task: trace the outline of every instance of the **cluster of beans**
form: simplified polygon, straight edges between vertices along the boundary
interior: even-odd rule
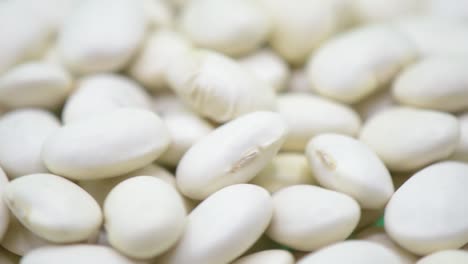
[[[0,247],[0,264],[397,264],[468,264],[468,0],[4,0],[0,2]]]

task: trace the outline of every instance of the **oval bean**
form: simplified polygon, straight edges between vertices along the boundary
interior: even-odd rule
[[[330,132],[344,134],[352,136],[356,136],[360,130],[361,122],[357,113],[349,107],[317,96],[300,93],[287,93],[289,94],[280,95],[278,99],[278,111],[288,124],[289,131],[282,149],[289,151],[304,151],[309,140],[318,134]]]
[[[144,89],[132,80],[122,76],[114,74],[96,74],[94,75],[89,75],[77,81],[76,89],[67,100],[62,113],[62,121],[66,124],[82,120],[103,113],[110,112],[116,109],[125,108],[151,109],[151,103],[150,96],[144,90]]]
[[[468,64],[463,60],[459,58],[430,57],[410,66],[401,73],[395,81],[393,85],[393,95],[400,103],[417,107],[433,109],[443,111],[456,112],[468,109],[468,78],[466,71]]]
[[[276,99],[274,91],[269,85],[256,78],[253,74],[243,67],[237,62],[216,52],[204,50],[197,50],[186,53],[183,60],[178,60],[170,65],[168,71],[168,80],[171,87],[183,101],[199,114],[218,122],[225,122],[244,114],[255,111],[264,110],[273,110],[276,106]]]
[[[162,120],[155,114],[149,111],[138,109],[122,108],[110,112],[95,116],[79,122],[69,124],[59,129],[48,138],[44,144],[42,152],[42,157],[47,168],[54,173],[77,180],[96,179],[119,176],[149,164],[161,155],[167,148],[170,142],[169,134]]]
[[[129,61],[139,47],[144,37],[146,23],[142,1],[122,0],[101,0],[99,1],[87,1],[80,4],[69,17],[59,33],[58,46],[62,61],[72,71],[78,74],[86,74],[107,71],[117,71],[123,68]]]
[[[390,173],[380,159],[371,149],[361,142],[357,140],[347,136],[335,134],[321,134],[311,140],[307,146],[306,154],[308,158],[310,166],[318,182],[323,186],[330,189],[348,194],[359,202],[362,208],[367,209],[378,209],[384,207],[394,192],[394,188]]]
[[[36,173],[46,173],[48,171],[43,162],[41,155],[41,150],[44,143],[48,137],[61,127],[57,118],[49,112],[37,109],[19,109],[14,111],[9,112],[1,117],[0,122],[0,164],[10,179],[16,178],[25,175]]]
[[[239,59],[240,64],[245,67],[249,70],[259,79],[269,84],[276,92],[284,90],[287,82],[289,80],[290,72],[288,64],[280,57],[270,49],[264,48],[250,55],[248,55]]]
[[[223,188],[206,199],[190,213],[185,231],[178,243],[164,255],[160,258],[158,263],[165,264],[203,263],[208,264],[228,263],[238,257],[251,246],[260,237],[267,227],[271,219],[273,208],[271,198],[267,191],[260,187],[248,184],[239,184]]]
[[[386,208],[385,219],[385,229],[388,235],[397,243],[409,251],[419,255],[426,255],[443,249],[457,249],[468,243],[468,224],[464,216],[468,209],[468,194],[465,188],[468,184],[468,165],[460,162],[447,161],[434,164],[416,173],[397,190],[390,200]]]
[[[386,84],[406,65],[414,60],[416,53],[411,43],[397,31],[388,26],[380,25],[370,25],[358,28],[337,36],[326,43],[310,58],[307,73],[313,89],[320,95],[346,103],[357,103]]]
[[[193,145],[185,154],[178,165],[176,173],[178,186],[183,194],[190,198],[201,200],[218,190],[229,185],[248,182],[269,163],[279,150],[287,133],[286,125],[278,114],[270,112],[254,112],[238,118],[218,128]]]
[[[449,157],[454,152],[460,137],[460,127],[459,123],[455,117],[449,114],[441,112],[403,107],[394,107],[376,114],[375,116],[365,123],[361,131],[360,140],[369,146],[382,160],[390,170],[397,171],[409,171],[418,169],[433,162]]]
[[[28,62],[17,66],[4,73],[0,80],[0,104],[10,108],[33,107],[41,107],[49,109],[55,109],[62,105],[66,98],[72,90],[72,77],[61,66],[48,63],[38,62]]]
[[[191,1],[185,6],[181,13],[180,22],[182,31],[198,46],[219,51],[231,56],[237,56],[246,54],[256,49],[265,42],[270,32],[271,26],[271,22],[268,15],[264,10],[256,1],[244,0],[200,0],[196,1]],[[222,13],[222,17],[218,16]]]
[[[6,203],[11,211],[24,226],[40,237],[50,241],[58,243],[77,242],[85,240],[92,236],[100,227],[102,220],[102,214],[100,208],[93,198],[77,185],[61,177],[50,174],[32,174],[15,179],[10,182],[5,189],[4,198]]]
[[[167,71],[171,61],[178,59],[182,55],[187,52],[192,48],[190,43],[179,33],[169,30],[159,30],[150,35],[139,53],[128,69],[129,75],[142,84],[148,89],[155,92],[163,91],[169,87],[167,79]],[[155,1],[151,0],[151,2],[163,2],[161,1]]]
[[[151,258],[160,254],[168,249],[175,244],[182,234],[186,223],[186,214],[182,199],[176,190],[169,184],[157,178],[148,176],[138,176],[123,181],[113,188],[106,198],[104,205],[104,209],[105,225],[109,243],[115,248],[126,255],[136,258]]]
[[[269,42],[273,49],[292,65],[301,65],[307,60],[307,56],[313,52],[320,44],[345,27],[348,23],[350,19],[350,13],[346,10],[350,7],[351,1],[343,0],[332,0],[328,1],[312,0],[262,0],[261,2],[270,13],[273,21],[273,30]]]
[[[276,242],[296,250],[307,251],[311,251],[346,239],[352,232],[358,223],[360,215],[360,209],[358,203],[350,197],[344,194],[324,189],[316,186],[302,185],[295,185],[280,190],[273,195],[273,199],[274,211],[271,223],[267,231],[267,235]]]

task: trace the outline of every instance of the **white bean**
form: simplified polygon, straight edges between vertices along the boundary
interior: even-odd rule
[[[218,190],[226,186],[238,183],[245,183],[249,181],[270,162],[279,150],[285,138],[287,131],[285,123],[277,113],[267,112],[254,112],[238,118],[218,128],[193,145],[185,154],[178,165],[176,173],[178,186],[183,194],[193,199],[203,199]]]
[[[429,57],[409,67],[402,72],[395,81],[393,85],[393,95],[400,103],[412,106],[433,109],[443,111],[455,112],[468,109],[468,77],[466,74],[468,63],[462,59],[457,58],[433,57]]]
[[[230,55],[237,56],[246,54],[256,49],[265,42],[270,32],[271,26],[271,22],[268,15],[256,1],[246,0],[198,0],[189,2],[182,11],[180,19],[181,29],[197,46],[212,49]]]
[[[397,190],[390,200],[386,208],[385,219],[385,229],[387,233],[393,240],[406,249],[418,255],[424,255],[445,249],[457,249],[468,243],[468,223],[465,218],[468,210],[468,194],[465,189],[468,184],[468,164],[459,162],[448,161],[434,164],[416,173]]]
[[[295,185],[280,190],[273,195],[273,199],[274,211],[271,223],[267,231],[267,235],[276,242],[294,249],[304,251],[311,251],[336,242],[344,240],[350,235],[358,223],[360,215],[360,209],[358,203],[350,197],[344,194],[324,189],[316,186],[304,185]]]
[[[57,174],[74,179],[82,180],[97,179],[118,176],[148,165],[161,155],[167,148],[170,142],[169,134],[162,120],[155,114],[149,111],[137,109],[123,108],[107,113],[94,116],[82,121],[66,125],[55,132],[43,143],[42,157],[47,168]]]
[[[97,232],[102,222],[102,215],[99,206],[89,194],[75,184],[61,177],[50,174],[32,174],[15,179],[8,184],[5,190],[4,199],[12,213],[17,217],[19,221],[34,233],[42,238],[58,243],[77,242],[87,239]]]
[[[187,52],[192,48],[190,43],[179,33],[169,30],[162,29],[152,33],[148,38],[142,49],[128,69],[129,74],[132,77],[143,85],[149,90],[157,92],[162,91],[168,88],[167,77],[167,71],[170,64],[173,60],[180,59],[180,56]],[[161,1],[157,1],[151,0],[151,2],[163,2]]]
[[[259,80],[250,72],[235,61],[227,57],[213,51],[201,50],[196,50],[186,54],[183,60],[176,61],[170,65],[168,72],[168,78],[170,86],[186,104],[190,106],[201,115],[218,122],[225,122],[244,114],[255,111],[262,110],[273,110],[276,106],[276,99],[274,91],[268,84]]]
[[[452,115],[441,112],[403,107],[395,107],[378,113],[365,123],[361,131],[360,140],[369,146],[382,160],[390,170],[399,171],[409,171],[417,169],[436,161],[449,157],[454,151],[459,140],[460,128],[458,120]]]
[[[231,263],[234,264],[268,264],[294,264],[294,258],[292,254],[288,251],[284,250],[265,250],[263,251],[257,252],[243,257]]]
[[[0,122],[0,165],[5,171],[9,178],[13,179],[24,175],[36,173],[44,173],[49,172],[42,161],[41,152],[43,144],[48,137],[61,127],[57,118],[49,112],[37,109],[20,109],[9,112],[1,117]]]
[[[296,151],[303,152],[309,140],[313,137],[321,133],[339,133],[354,136],[358,134],[361,124],[360,118],[356,112],[351,108],[345,105],[323,98],[317,96],[300,93],[287,93],[278,97],[278,111],[288,124],[289,131],[282,149],[288,151]]]
[[[252,245],[260,237],[267,227],[270,221],[272,215],[273,207],[271,198],[267,191],[260,187],[248,184],[239,184],[223,188],[206,199],[190,213],[185,231],[178,244],[162,257],[158,263],[165,264],[177,264],[196,263],[211,264],[228,263],[238,257]]]
[[[273,31],[270,38],[270,44],[274,50],[278,52],[285,60],[292,64],[299,65],[304,63],[309,55],[324,41],[343,28],[349,19],[349,13],[346,9],[350,6],[351,1],[343,0],[332,0],[328,1],[314,0],[262,0],[261,2],[270,13],[273,20]]]
[[[66,246],[42,247],[31,252],[22,258],[21,264],[61,264],[65,263],[72,264],[96,263],[109,264],[137,264],[137,262],[120,255],[114,250],[109,247],[94,245],[70,245]]]
[[[350,263],[351,260],[352,263],[367,264],[373,264],[377,263],[382,264],[402,264],[398,256],[390,250],[378,244],[366,241],[361,241],[351,240],[332,245],[321,249],[306,256],[296,264],[333,264]]]
[[[370,25],[361,27],[335,37],[322,46],[315,54],[310,57],[308,68],[308,77],[313,89],[319,94],[345,103],[354,103],[358,102],[377,90],[391,80],[400,70],[404,66],[412,61],[416,57],[416,52],[410,42],[402,35],[388,26],[382,25]]]
[[[186,223],[186,214],[182,199],[178,193],[172,186],[157,178],[148,176],[138,176],[125,180],[114,187],[107,197],[104,204],[104,209],[105,225],[107,232],[109,243],[114,247],[126,255],[136,258],[151,258],[160,254],[168,249],[175,244],[182,234]]]
[[[58,43],[62,60],[74,73],[83,74],[107,71],[117,71],[123,68],[132,57],[143,40],[146,23],[143,8],[142,1],[124,0],[100,0],[98,1],[87,1],[81,2],[71,15],[66,19],[65,24],[60,33]]]
[[[118,108],[128,108],[151,109],[151,104],[149,96],[142,87],[132,80],[120,75],[112,74],[97,74],[90,75],[78,80],[76,89],[72,95],[68,98],[66,103],[62,112],[62,121],[66,124],[91,117],[95,115],[112,111]]]
[[[359,202],[362,208],[367,209],[378,209],[384,207],[394,192],[391,176],[384,164],[374,152],[367,146],[361,142],[348,136],[333,134],[321,134],[311,140],[307,146],[306,154],[312,171],[320,185],[333,190],[348,194]]]
[[[51,109],[55,109],[62,105],[72,88],[72,80],[70,75],[61,67],[57,65],[39,62],[29,62],[17,66],[6,72],[0,79],[0,104],[10,108],[31,107],[41,107]]]
[[[462,247],[468,248],[468,163],[468,127],[468,45],[468,17],[463,0],[67,0],[0,0],[0,93],[0,263],[43,264],[339,264],[417,264],[418,258],[428,256],[420,263],[463,262]],[[14,260],[2,248],[24,257]]]
[[[239,60],[240,63],[249,70],[259,79],[271,85],[271,86],[276,92],[284,90],[287,82],[290,76],[290,72],[288,64],[280,57],[276,53],[270,49],[264,48],[254,53],[241,58]]]
[[[259,172],[251,182],[264,188],[273,193],[279,190],[279,189],[293,185],[302,184],[314,184],[316,181],[309,167],[307,159],[304,154],[294,153],[278,153],[272,160],[263,170]]]

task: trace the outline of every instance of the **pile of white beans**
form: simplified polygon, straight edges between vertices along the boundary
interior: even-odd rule
[[[0,2],[0,197],[0,264],[417,264],[468,264],[468,0],[4,0]]]

